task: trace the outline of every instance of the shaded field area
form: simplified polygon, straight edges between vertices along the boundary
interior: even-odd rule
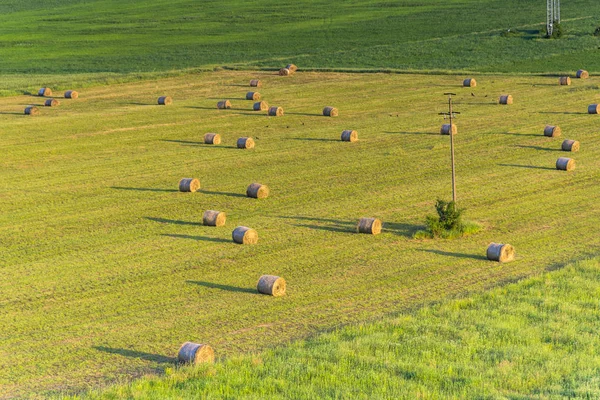
[[[187,340],[211,343],[220,358],[258,351],[343,325],[371,320],[450,296],[477,292],[549,269],[559,268],[571,260],[598,253],[600,240],[596,232],[600,207],[596,201],[600,171],[600,139],[597,134],[598,115],[586,115],[587,105],[598,101],[596,78],[574,81],[571,87],[559,87],[554,77],[477,76],[477,88],[461,88],[456,76],[298,73],[287,79],[263,72],[217,72],[85,89],[76,101],[63,100],[58,108],[43,108],[36,118],[21,115],[26,104],[41,104],[40,97],[19,96],[0,99],[2,132],[0,170],[0,239],[3,255],[0,261],[0,397],[39,397],[83,390],[171,368],[179,345]],[[483,232],[455,241],[418,241],[411,238],[439,198],[450,198],[449,139],[438,134],[447,102],[442,92],[457,91],[455,110],[461,112],[456,139],[458,198],[468,218],[484,225]],[[275,118],[251,111],[252,102],[243,100],[250,78],[263,79],[262,99],[284,108],[285,116]],[[288,282],[288,295],[276,299],[254,293],[256,282],[261,274],[282,275]],[[573,154],[578,166],[571,174],[553,169],[563,138],[580,140],[581,152]],[[511,243],[517,250],[517,261],[503,266],[485,259],[485,249],[490,241]],[[232,244],[231,231],[239,224],[257,229],[260,239],[255,247]],[[376,236],[354,234],[356,221],[365,216],[383,219],[383,234]],[[226,228],[202,227],[202,211],[209,209],[228,212]],[[244,197],[246,186],[256,181],[271,188],[270,198],[257,200]],[[199,177],[203,186],[199,193],[178,193],[177,184],[182,177]],[[234,148],[237,137],[253,136],[257,148],[247,151]],[[360,141],[351,144],[338,141],[343,129],[357,129]],[[564,137],[550,139],[542,135],[545,124],[560,125]],[[205,132],[221,133],[223,145],[207,146],[201,141]],[[341,116],[327,119],[320,114],[325,105],[337,106]],[[511,106],[498,106],[497,97],[510,92],[516,102]],[[165,107],[154,105],[159,95],[172,95],[175,104]],[[216,102],[225,98],[232,100],[232,110],[216,110]]]
[[[170,370],[164,379],[141,379],[130,385],[92,393],[78,398],[103,399],[137,398],[154,399],[235,398],[297,398],[301,399],[364,398],[410,399],[419,398],[565,398],[588,399],[600,397],[600,359],[595,350],[600,344],[595,328],[600,314],[597,298],[600,288],[600,269],[597,259],[581,261],[568,267],[471,297],[448,301],[391,317],[375,323],[350,326],[278,349],[229,359],[216,365]]]
[[[600,12],[600,3],[581,0],[564,2],[561,11],[567,37],[562,40],[541,39],[546,17],[545,3],[531,0],[478,0],[376,1],[350,0],[333,4],[325,0],[311,1],[305,0],[274,2],[268,0],[203,2],[188,0],[157,0],[150,2],[138,0],[53,0],[34,4],[10,0],[0,5],[0,72],[4,74],[55,74],[157,72],[203,67],[227,66],[242,68],[278,68],[291,61],[303,68],[325,68],[472,71],[555,73],[573,71],[582,68],[600,72],[599,39],[592,35],[599,22],[593,16]],[[506,37],[500,35],[510,29],[517,34]]]

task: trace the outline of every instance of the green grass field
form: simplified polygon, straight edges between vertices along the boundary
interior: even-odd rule
[[[56,109],[43,108],[40,117],[23,117],[24,105],[42,101],[33,95],[1,98],[0,241],[3,248],[0,312],[0,397],[37,397],[88,389],[171,368],[179,345],[188,340],[211,343],[220,358],[258,351],[344,325],[372,320],[449,296],[480,291],[599,252],[600,238],[595,233],[600,207],[596,201],[600,162],[598,116],[586,114],[588,104],[599,101],[597,79],[575,80],[571,87],[559,87],[554,77],[478,76],[477,88],[460,88],[461,78],[448,75],[331,74],[301,73],[286,79],[269,73],[224,71],[84,89],[78,101],[65,101]],[[422,226],[437,197],[450,197],[449,139],[438,134],[448,90],[457,91],[456,110],[461,112],[456,139],[459,203],[467,209],[467,218],[483,224],[484,231],[462,240],[416,241],[410,236]],[[250,111],[251,102],[243,100],[249,79],[258,77],[266,83],[260,91],[269,104],[283,106],[287,115],[276,119]],[[582,145],[575,172],[567,173],[553,169],[563,137],[577,139]],[[287,297],[276,299],[254,293],[257,278],[264,273],[284,275],[289,285]],[[491,240],[514,244],[519,259],[503,266],[485,260],[485,248]],[[385,223],[383,235],[372,236],[353,234],[354,223],[362,216],[379,216]],[[256,246],[237,246],[230,241],[231,230],[238,225],[249,225],[259,231],[260,241]],[[229,214],[227,228],[208,228],[200,225],[203,210],[219,209]],[[272,196],[261,201],[244,198],[245,187],[254,180],[271,186]],[[200,177],[204,189],[194,194],[177,192],[177,181],[186,176]],[[236,139],[246,134],[255,138],[258,146],[249,152],[233,148]],[[351,144],[338,141],[342,129],[357,129],[361,141]],[[212,131],[223,135],[224,145],[202,145],[202,134]],[[541,136],[546,123],[559,124],[564,132],[560,139]],[[338,119],[320,116],[324,105],[334,105],[341,111]],[[176,102],[170,107],[154,106],[157,96],[171,94]],[[507,92],[516,98],[513,106],[496,105],[498,95]],[[220,112],[214,105],[221,98],[231,98],[235,108]]]
[[[438,398],[469,399],[596,399],[600,397],[600,358],[596,352],[600,342],[595,327],[599,318],[600,269],[597,259],[578,262],[568,267],[471,297],[448,301],[391,317],[376,323],[353,325],[281,348],[251,355],[237,356],[215,365],[169,370],[165,378],[140,380],[131,385],[122,386],[84,396],[93,399],[195,399],[199,398],[232,399],[316,399],[348,398],[359,399],[434,399]]]
[[[599,49],[600,39],[591,35],[599,23],[600,3],[587,0],[571,0],[563,3],[561,13],[567,37],[561,40],[542,40],[540,32],[545,23],[545,3],[535,0],[475,0],[381,1],[347,0],[343,2],[296,0],[292,2],[274,2],[265,0],[204,2],[189,0],[155,0],[151,2],[136,0],[54,0],[35,3],[10,0],[0,3],[0,71],[3,75],[44,74],[87,74],[91,72],[118,73],[166,71],[203,67],[226,66],[242,68],[278,68],[292,61],[302,68],[425,70],[455,71],[460,70],[513,73],[522,72],[546,73],[569,72],[582,68],[600,72]],[[514,37],[501,37],[508,28],[522,33]],[[20,90],[19,85],[7,89]],[[3,79],[3,90],[8,83]]]

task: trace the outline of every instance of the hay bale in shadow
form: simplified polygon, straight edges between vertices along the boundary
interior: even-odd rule
[[[355,142],[358,140],[358,136],[357,131],[353,130],[343,130],[341,136],[341,141],[350,142]]]
[[[39,114],[39,110],[37,107],[33,106],[27,106],[24,110],[24,114],[27,115],[37,115]]]
[[[219,101],[217,104],[217,108],[220,109],[231,109],[232,106],[230,101],[228,100],[222,100],[224,101]]]
[[[600,106],[597,104],[593,104],[588,106],[588,113],[591,114],[599,114],[600,112]]]
[[[453,135],[457,134],[457,127],[455,124],[449,125],[451,124],[443,124],[440,130],[440,134],[444,135],[448,135],[452,134]]]
[[[226,221],[226,213],[214,210],[208,210],[203,213],[203,225],[208,226],[220,227],[225,225]]]
[[[502,262],[506,262],[513,261],[515,257],[515,251],[513,246],[509,244],[491,243],[487,249],[486,255],[488,260]]]
[[[562,151],[572,152],[576,152],[579,151],[580,145],[579,141],[565,139],[562,143],[561,147]]]
[[[501,95],[499,99],[499,104],[508,105],[513,104],[513,97],[510,95]]]
[[[289,70],[292,74],[296,72],[298,68],[297,67],[296,65],[292,64],[288,64],[285,68]]]
[[[577,78],[582,79],[586,79],[590,76],[589,75],[588,71],[581,69],[577,71],[576,76]]]
[[[198,179],[194,178],[182,178],[179,182],[179,191],[184,192],[195,192],[200,189],[200,182]]]
[[[477,84],[475,79],[473,78],[468,78],[463,81],[463,86],[466,87],[476,87]]]
[[[238,226],[233,230],[232,234],[232,238],[235,243],[242,244],[256,244],[258,241],[258,236],[257,231],[251,228],[243,226]]]
[[[282,76],[288,76],[292,74],[290,70],[286,68],[281,68],[279,71],[279,75]]]
[[[275,297],[279,297],[285,295],[286,289],[286,281],[282,278],[278,276],[270,275],[262,275],[259,279],[257,286],[257,291],[262,294],[270,295]]]
[[[544,129],[544,136],[551,137],[557,137],[561,135],[561,128],[557,126],[553,126],[547,125]]]
[[[158,98],[158,105],[171,105],[173,101],[171,97],[169,96],[162,96]]]
[[[357,232],[360,233],[371,234],[375,235],[381,233],[382,227],[382,223],[380,219],[374,218],[361,218],[358,223],[357,228]]]
[[[45,88],[40,88],[38,92],[38,96],[40,96],[47,97],[52,96],[52,91],[50,88],[44,87]]]
[[[269,108],[268,113],[269,116],[282,116],[284,115],[284,111],[282,107],[273,106]]]
[[[570,158],[564,157],[559,157],[556,163],[556,169],[558,170],[571,171],[575,169],[575,160]]]
[[[567,76],[564,76],[559,78],[559,85],[571,85],[571,78]]]
[[[72,90],[68,90],[64,92],[64,97],[70,99],[77,99],[79,95],[77,91]]]
[[[254,140],[252,138],[248,137],[242,137],[237,140],[237,147],[241,149],[250,149],[254,148],[255,144]]]
[[[246,95],[246,100],[260,100],[261,96],[260,93],[256,92],[248,92]]]
[[[217,145],[221,143],[221,138],[220,134],[212,133],[206,133],[204,136],[204,143],[207,144],[212,144]]]
[[[259,183],[251,183],[247,188],[246,194],[247,196],[248,197],[260,199],[266,198],[269,196],[270,192],[269,188],[265,185],[263,185]]]
[[[58,100],[54,99],[46,99],[44,103],[44,106],[50,107],[57,106],[60,104]]]
[[[253,87],[260,87],[262,86],[262,82],[261,81],[257,79],[254,79],[250,81],[250,86]]]
[[[253,110],[256,111],[264,111],[268,110],[269,106],[268,105],[265,101],[261,101],[253,104]]]
[[[178,352],[178,360],[180,363],[195,364],[193,365],[204,363],[213,363],[215,358],[214,351],[210,345],[204,344],[199,344],[191,342],[185,342],[180,348]]]
[[[324,107],[323,111],[323,115],[325,116],[332,117],[337,117],[338,115],[338,109],[334,107],[326,106],[328,107]]]

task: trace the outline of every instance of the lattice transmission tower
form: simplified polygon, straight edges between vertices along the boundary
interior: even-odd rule
[[[560,0],[547,0],[547,32],[548,36],[552,36],[554,26],[554,22],[560,23]]]

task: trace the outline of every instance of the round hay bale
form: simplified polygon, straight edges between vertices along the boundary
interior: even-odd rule
[[[579,141],[565,139],[562,143],[561,147],[562,151],[575,152],[579,151],[580,145]]]
[[[49,88],[40,88],[38,92],[38,96],[52,96],[52,90]]]
[[[256,111],[264,111],[268,110],[269,106],[268,105],[265,101],[261,101],[253,104],[253,110]]]
[[[220,109],[231,109],[231,102],[228,100],[222,100],[224,101],[219,101],[217,104],[217,108]]]
[[[361,218],[358,223],[357,228],[357,232],[360,233],[371,234],[375,235],[380,233],[382,228],[382,223],[380,219],[374,218]]]
[[[588,113],[591,114],[599,114],[600,112],[600,105],[596,104],[593,104],[588,106]]]
[[[269,116],[283,116],[284,114],[283,108],[281,107],[273,106],[269,108],[268,113]]]
[[[251,183],[247,188],[246,194],[247,196],[248,197],[260,199],[266,198],[268,197],[270,192],[268,187],[259,183]]]
[[[33,106],[29,106],[24,109],[24,114],[27,115],[37,115],[39,114],[39,110],[37,107]]]
[[[556,169],[558,170],[571,171],[575,169],[575,160],[570,158],[564,157],[559,157],[556,163]]]
[[[257,79],[254,79],[250,81],[250,86],[253,87],[261,87],[262,85],[261,81]]]
[[[246,100],[260,100],[261,96],[260,93],[256,92],[248,92],[246,95]]]
[[[241,149],[250,149],[254,148],[255,144],[254,140],[252,138],[248,137],[242,137],[237,140],[237,147]]]
[[[561,128],[557,126],[553,126],[547,125],[544,130],[544,136],[551,137],[557,137],[561,135]]]
[[[235,243],[242,244],[256,244],[258,241],[258,236],[257,231],[251,228],[243,226],[238,226],[233,230],[232,234],[232,238]]]
[[[285,68],[289,70],[291,73],[295,73],[297,70],[298,69],[296,65],[292,64],[288,64]]]
[[[65,98],[72,99],[77,99],[78,97],[78,92],[73,90],[67,90],[69,91],[65,91],[64,96]]]
[[[588,71],[581,69],[577,71],[576,76],[577,78],[582,79],[586,79],[590,76],[589,75]]]
[[[341,141],[351,142],[355,142],[358,140],[358,136],[357,131],[353,130],[343,130],[341,136]]]
[[[571,85],[571,78],[567,76],[564,76],[559,78],[559,85]]]
[[[463,86],[466,87],[476,87],[477,84],[475,79],[473,78],[468,78],[463,81]]]
[[[499,99],[499,104],[508,105],[513,104],[513,99],[511,95],[501,95]]]
[[[443,124],[440,130],[440,134],[445,135],[450,135],[450,133],[453,135],[457,134],[457,127],[455,124],[449,125],[451,124]]]
[[[212,144],[217,145],[221,143],[221,138],[219,134],[213,133],[206,133],[204,136],[204,143],[207,144]]]
[[[486,255],[488,260],[502,262],[506,262],[513,261],[515,257],[515,251],[513,246],[509,244],[491,243],[487,249]]]
[[[158,98],[158,105],[171,105],[173,101],[171,97],[169,96],[162,96]]]
[[[182,178],[179,182],[179,191],[184,192],[195,192],[200,189],[200,182],[198,179],[194,178]]]
[[[225,225],[226,221],[226,214],[223,212],[212,210],[208,210],[203,213],[203,225],[207,226],[211,226],[220,227]]]
[[[259,279],[257,286],[257,291],[262,294],[270,295],[275,297],[279,297],[285,295],[286,287],[286,283],[285,279],[278,276],[270,275],[262,275]]]
[[[289,69],[285,68],[281,68],[279,71],[279,75],[282,76],[287,76],[291,75],[291,71]]]
[[[328,106],[323,109],[323,115],[326,116],[333,117],[337,117],[338,115],[338,108]]]
[[[52,107],[53,106],[58,106],[60,104],[58,100],[54,99],[46,99],[44,103],[44,106]]]
[[[180,348],[178,352],[178,361],[181,363],[195,364],[206,363],[213,363],[215,358],[214,351],[210,345],[204,344],[199,344],[191,342],[185,342]]]

